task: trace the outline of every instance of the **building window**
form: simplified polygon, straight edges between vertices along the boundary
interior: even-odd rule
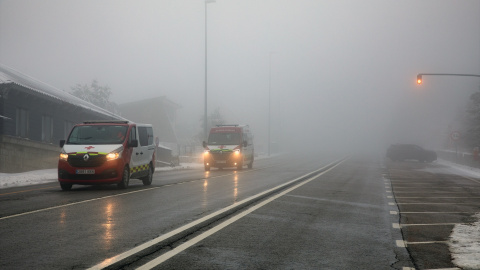
[[[52,117],[47,115],[43,115],[42,118],[42,141],[48,142],[52,142],[53,136],[53,119]]]
[[[69,121],[65,121],[64,124],[64,137],[66,140],[68,136],[74,125],[75,124]]]
[[[23,137],[25,138],[28,137],[29,129],[29,111],[21,108],[17,108],[16,111],[16,136]]]

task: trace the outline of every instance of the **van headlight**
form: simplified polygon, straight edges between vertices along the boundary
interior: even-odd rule
[[[62,148],[62,150],[59,156],[60,160],[67,161],[68,159],[68,155]]]
[[[106,160],[108,161],[115,160],[121,157],[121,153],[123,152],[123,146],[122,146],[111,152],[106,155]]]
[[[234,152],[235,155],[239,155],[240,153],[240,149],[235,149]]]

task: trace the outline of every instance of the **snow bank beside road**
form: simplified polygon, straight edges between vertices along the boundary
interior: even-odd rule
[[[0,189],[14,187],[31,185],[40,184],[44,183],[57,182],[57,169],[47,169],[43,170],[39,170],[20,173],[0,173]],[[159,171],[165,171],[181,169],[186,169],[203,168],[203,164],[191,163],[184,163],[179,166],[173,167],[158,167],[154,170]]]
[[[20,186],[32,185],[51,182],[57,181],[57,169],[48,169],[44,170],[40,170],[32,171],[21,173],[0,173],[0,188],[6,188]]]
[[[480,269],[480,221],[478,221],[480,218],[480,212],[475,215],[477,222],[470,224],[457,224],[452,231],[448,244],[453,259],[453,263],[457,266],[463,269]]]
[[[465,176],[472,177],[480,178],[480,169],[463,165],[458,164],[451,162],[439,159],[437,162],[437,164],[443,165],[449,168],[445,168],[451,173],[453,173],[457,175],[461,175]]]

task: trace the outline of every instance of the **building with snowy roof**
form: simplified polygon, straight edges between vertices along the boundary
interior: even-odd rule
[[[13,173],[40,169],[53,168],[57,166],[59,150],[58,141],[66,138],[74,124],[89,120],[126,120],[126,119],[47,84],[0,64],[0,172]]]

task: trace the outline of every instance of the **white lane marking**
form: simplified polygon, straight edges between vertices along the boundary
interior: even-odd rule
[[[387,198],[392,199],[394,197],[392,196],[387,196]]]
[[[422,187],[422,190],[427,190],[431,189],[435,190],[440,189],[463,189],[463,187],[458,187],[453,186],[449,187],[434,187],[426,188]],[[413,189],[417,190],[420,188],[418,187],[402,187],[394,186],[394,189]]]
[[[165,253],[151,261],[136,269],[138,270],[144,270],[151,269],[157,266],[181,252],[201,241],[240,219],[256,210],[294,190],[306,184],[319,177],[343,163],[343,161],[318,175],[312,177],[264,201],[258,204],[251,207],[247,210],[227,220],[203,233],[173,249]]]
[[[396,204],[392,202],[389,202],[388,205],[393,206]]]
[[[407,183],[409,182],[401,181],[392,181],[392,183],[400,183],[404,185],[405,186],[412,185],[416,186],[414,185],[431,185],[432,183],[436,183],[439,181],[425,182],[416,182],[418,181]]]
[[[454,267],[452,268],[434,268],[424,269],[427,270],[462,270],[462,268]],[[414,270],[415,270],[415,268],[411,268]]]
[[[437,192],[429,192],[429,194],[468,194],[465,192],[458,192],[441,191]],[[416,191],[397,191],[394,193],[399,193],[416,194],[424,194],[424,192]]]
[[[455,205],[459,205],[472,204],[470,203],[459,203],[455,202],[445,203],[433,203],[427,202],[411,203],[402,203],[400,202],[396,204],[401,205],[405,205],[409,204],[407,205],[418,204],[446,204]]]
[[[154,187],[145,189],[118,194],[107,196],[77,202],[50,207],[36,210],[17,214],[3,217],[0,217],[0,220],[12,218],[27,215],[41,212],[60,208],[65,207],[81,204],[94,201],[106,199],[135,193],[153,190],[161,188],[166,187],[177,185],[181,185],[181,184],[194,182],[207,180],[227,176],[234,175],[238,173],[244,173],[262,169],[270,167],[261,167],[263,168],[254,169],[246,171],[212,177],[203,178],[186,182],[182,182],[171,184],[163,185],[158,187]],[[269,166],[272,167],[274,166]]]
[[[118,194],[107,196],[91,199],[83,201],[55,206],[36,210],[22,213],[3,217],[0,218],[0,220],[27,215],[35,213],[37,213],[54,209],[76,205],[94,201],[106,199],[125,195],[141,192],[148,191],[160,188],[162,187],[154,187],[152,188],[145,189],[134,191]]]
[[[390,211],[390,214],[395,215],[399,214],[398,213],[397,211]]]
[[[405,241],[405,245],[407,246],[410,245],[427,244],[438,244],[436,243],[446,244],[449,242],[447,241],[432,241],[416,242],[409,242]]]
[[[426,212],[400,212],[400,214],[468,214],[477,213],[475,212],[438,212],[428,211]]]
[[[171,237],[178,234],[214,217],[219,215],[232,209],[240,205],[245,204],[249,202],[270,192],[288,185],[297,181],[305,177],[310,174],[320,171],[325,168],[339,161],[335,161],[317,170],[299,177],[290,181],[268,190],[267,190],[226,207],[185,225],[149,241],[134,248],[126,251],[113,257],[106,259],[102,262],[88,269],[89,270],[97,270],[105,268],[112,265],[141,251],[145,249],[155,245]],[[322,173],[323,174],[339,165],[347,159],[342,159],[344,160],[333,167]]]
[[[423,224],[403,224],[393,223],[393,228],[398,229],[405,227],[414,226],[448,226],[460,224],[464,224],[462,223],[441,223]]]
[[[479,199],[480,197],[395,197],[398,199]]]
[[[433,241],[415,242],[409,242],[402,240],[396,240],[396,243],[397,247],[407,247],[409,245],[427,244],[435,244],[439,243],[444,244],[448,243],[448,241]]]

